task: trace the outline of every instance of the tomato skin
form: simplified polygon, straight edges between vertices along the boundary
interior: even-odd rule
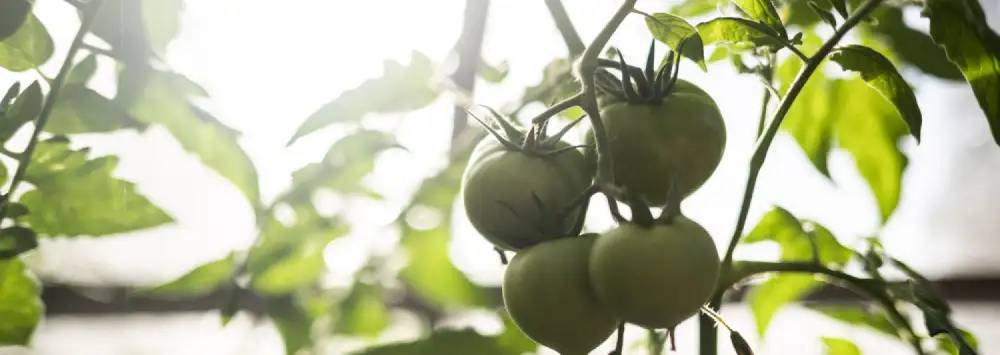
[[[677,176],[677,187],[681,196],[687,196],[699,187],[711,176],[721,159],[726,139],[725,126],[720,111],[709,95],[695,85],[683,80],[678,80],[672,93],[657,104],[614,102],[601,107],[601,119],[604,124],[608,135],[611,155],[614,161],[614,179],[616,183],[638,194],[650,204],[661,205],[666,203],[673,177]],[[593,136],[588,134],[588,140],[593,143]],[[593,153],[588,158],[593,161]]]
[[[671,328],[698,312],[701,306],[709,300],[717,282],[720,264],[717,250],[712,239],[701,226],[683,216],[676,216],[671,224],[646,227],[630,224],[624,224],[603,234],[596,242],[591,253],[590,273],[593,286],[599,300],[623,320],[648,328]]]
[[[517,250],[537,244],[543,241],[571,234],[581,214],[579,208],[560,221],[554,216],[571,203],[576,197],[590,185],[591,171],[582,154],[575,150],[567,150],[552,156],[541,156],[508,149],[488,136],[474,150],[463,178],[463,201],[468,218],[480,233],[497,247],[508,250]],[[538,197],[545,208],[540,208],[534,196]],[[563,143],[556,149],[569,146]]]
[[[588,265],[592,247],[598,238],[595,233],[576,237],[568,237],[545,242],[520,252],[510,261],[504,276],[503,291],[504,303],[513,320],[524,333],[537,342],[568,355],[579,355],[586,354],[605,340],[615,331],[618,321],[597,299],[590,284]]]

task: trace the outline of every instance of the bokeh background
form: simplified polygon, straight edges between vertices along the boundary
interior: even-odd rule
[[[462,29],[463,0],[409,1],[398,0],[334,1],[187,0],[181,30],[165,58],[170,67],[204,86],[212,96],[198,103],[228,125],[242,132],[240,142],[257,167],[264,202],[276,198],[291,185],[291,172],[320,159],[328,146],[353,128],[335,125],[286,148],[287,141],[306,117],[337,94],[381,73],[386,58],[407,62],[415,49],[434,60],[442,77],[456,64],[451,52]],[[879,234],[888,251],[934,279],[1000,280],[1000,149],[993,143],[983,116],[967,84],[937,79],[911,69],[903,69],[914,88],[924,114],[922,142],[910,139],[901,146],[909,158],[899,207],[890,221],[881,227],[875,201],[848,154],[835,150],[830,163],[831,180],[817,173],[791,137],[780,133],[762,174],[749,219],[751,224],[775,204],[831,228],[845,245],[857,245],[862,238]],[[32,270],[45,282],[85,286],[149,286],[168,281],[203,263],[249,247],[257,233],[253,211],[239,191],[178,146],[166,129],[155,127],[145,130],[81,136],[73,144],[91,147],[93,155],[116,154],[122,159],[115,175],[137,183],[139,190],[176,219],[174,224],[110,238],[46,239],[28,259]],[[428,107],[405,114],[369,115],[362,120],[364,127],[393,132],[402,146],[382,153],[364,184],[386,197],[381,201],[328,194],[313,197],[321,213],[343,213],[353,229],[324,248],[326,268],[321,284],[332,288],[349,286],[370,256],[395,256],[401,234],[394,220],[421,180],[441,168],[447,154],[454,95],[444,95]],[[281,336],[268,321],[242,312],[224,327],[216,310],[117,314],[53,314],[46,317],[28,348],[0,348],[0,354],[282,354]],[[736,219],[760,103],[759,82],[724,65],[712,65],[705,73],[685,61],[680,73],[712,94],[724,114],[729,135],[725,155],[715,175],[684,204],[685,213],[705,226],[723,249]],[[507,0],[490,4],[483,53],[485,63],[510,67],[504,82],[479,81],[473,102],[498,107],[517,99],[525,87],[540,81],[542,66],[567,53],[541,1]],[[855,339],[866,354],[902,354],[910,351],[902,342],[830,320],[794,305],[780,312],[764,339],[749,339],[760,354],[821,354],[820,334]],[[452,223],[453,233],[448,252],[452,262],[478,285],[497,286],[504,272],[493,250],[471,227],[458,208]],[[955,303],[955,320],[978,336],[982,353],[1000,352],[1000,292],[995,298]],[[370,343],[416,339],[428,329],[408,310],[392,309],[390,326],[373,339],[334,335],[319,345],[320,353],[342,354]],[[37,0],[34,11],[55,38],[57,58],[62,56],[80,20],[74,10],[58,0]],[[593,37],[618,3],[604,0],[571,0],[564,3],[585,39]],[[445,316],[438,327],[471,327],[486,334],[498,333],[504,325],[491,309],[457,309]],[[642,61],[650,38],[642,19],[633,15],[611,41],[635,63]],[[747,307],[734,304],[722,312],[740,330],[753,335],[754,322]],[[696,329],[693,320],[679,327],[678,353],[695,354]],[[441,222],[440,212],[429,210],[405,216],[418,229]],[[775,256],[777,249],[767,246],[740,249],[739,258],[762,259]],[[603,208],[595,208],[586,228],[599,231],[612,225]],[[1000,0],[981,0],[994,29],[1000,28]],[[669,1],[639,1],[638,9],[664,11]],[[114,80],[91,82],[91,87],[113,96]],[[916,27],[926,29],[917,11],[907,11],[904,18]],[[111,60],[100,59],[99,72],[114,71]],[[32,75],[0,72],[3,82]],[[59,64],[51,60],[41,71],[55,74]],[[631,330],[629,340],[638,343],[644,333]],[[537,104],[526,108],[525,113],[538,112],[545,107]]]

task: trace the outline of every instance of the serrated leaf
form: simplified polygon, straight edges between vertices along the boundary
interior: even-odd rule
[[[20,254],[38,247],[37,235],[30,229],[18,226],[12,226],[0,230],[0,260],[12,258]]]
[[[882,6],[873,13],[874,22],[865,22],[863,29],[870,29],[872,34],[886,42],[898,59],[905,63],[913,66],[924,72],[940,78],[952,80],[963,80],[962,74],[955,65],[949,61],[943,49],[936,44],[927,33],[909,27],[904,21],[901,9],[888,6]],[[862,34],[869,34],[865,31],[861,31]]]
[[[29,15],[16,32],[0,41],[0,66],[14,72],[19,72],[35,68],[46,62],[53,55],[54,47],[52,39],[43,24],[33,15]]]
[[[200,95],[204,91],[182,76],[176,74],[163,72],[150,72],[145,75],[145,80],[141,90],[137,91],[138,95],[129,106],[128,113],[141,123],[162,125],[170,131],[174,137],[186,151],[196,154],[206,166],[212,169],[233,183],[247,198],[253,206],[259,204],[259,190],[256,170],[252,162],[237,141],[239,137],[234,130],[213,119],[205,119],[189,101],[189,96]]]
[[[775,314],[785,305],[806,296],[821,284],[812,275],[804,274],[781,274],[772,277],[763,283],[752,288],[748,295],[748,300],[756,323],[758,334],[764,335]]]
[[[697,29],[681,17],[666,13],[655,13],[650,16],[645,18],[646,25],[655,39],[667,45],[676,52],[679,51],[685,57],[689,58],[700,66],[703,71],[707,69],[704,59],[704,43],[698,29]]]
[[[25,173],[25,180],[36,187],[20,196],[19,201],[33,212],[18,219],[29,225],[40,234],[55,236],[77,236],[81,235],[98,236],[126,232],[158,226],[173,221],[171,217],[154,205],[137,191],[133,183],[115,178],[113,173],[118,161],[117,157],[109,156],[88,160],[87,150],[72,150],[66,140],[51,140],[39,142],[33,155],[32,162]]]
[[[89,80],[93,77],[97,69],[97,63],[95,55],[92,54],[87,56],[81,61],[79,63],[75,64],[66,80],[66,85],[69,86],[78,84],[81,85],[86,85]]]
[[[790,134],[796,141],[816,169],[825,176],[829,177],[828,163],[828,155],[833,147],[834,141],[833,129],[836,116],[833,112],[836,107],[829,97],[832,90],[831,85],[828,81],[815,78],[808,82],[802,90],[786,116],[781,128]],[[803,63],[795,58],[788,58],[779,67],[777,73],[781,81],[781,91],[786,92]]]
[[[418,52],[413,52],[410,63],[406,66],[393,61],[385,61],[382,76],[365,81],[359,86],[341,93],[338,97],[324,105],[305,120],[287,144],[292,144],[299,138],[336,122],[356,122],[368,114],[391,113],[409,111],[424,107],[436,99],[439,92],[432,84],[434,65],[429,58]]]
[[[287,294],[316,281],[325,269],[323,252],[330,241],[345,234],[347,230],[346,226],[336,221],[318,215],[309,207],[302,206],[296,210],[296,220],[294,225],[287,226],[275,220],[269,220],[264,224],[259,241],[251,248],[247,263],[247,270],[251,277],[251,286],[259,292],[272,295]]]
[[[898,72],[893,64],[884,56],[871,48],[859,45],[852,45],[839,48],[830,54],[830,59],[838,64],[845,70],[858,72],[863,80],[886,99],[893,103],[896,109],[909,126],[911,134],[919,141],[922,116],[913,91]]]
[[[39,282],[34,278],[21,260],[16,259],[0,260],[0,320],[0,346],[7,345],[27,345],[37,325],[41,321],[44,306],[41,300],[41,287]]]
[[[898,334],[895,327],[885,315],[879,311],[874,311],[866,309],[863,305],[824,305],[808,305],[809,308],[833,319],[849,324],[875,330],[890,337],[899,338]]]
[[[846,339],[823,337],[822,338],[827,355],[861,355],[860,349],[852,342]]]
[[[739,48],[760,47],[766,47],[776,50],[785,46],[785,41],[772,29],[764,25],[746,19],[729,17],[720,17],[698,24],[697,29],[704,41],[705,45],[721,43],[732,45]]]
[[[330,147],[322,161],[307,165],[293,173],[293,187],[279,200],[295,203],[307,202],[318,189],[330,189],[337,192],[346,193],[365,192],[365,188],[361,185],[362,179],[370,173],[374,167],[376,158],[379,153],[387,149],[399,146],[392,135],[384,132],[369,130],[360,130],[338,140]]]
[[[734,5],[735,4],[752,19],[764,24],[772,29],[783,38],[788,38],[787,33],[783,24],[771,0],[733,0]]]
[[[990,29],[981,6],[976,0],[928,0],[925,4],[925,16],[930,17],[930,33],[933,40],[944,48],[950,61],[957,65],[970,85],[988,121],[995,142],[1000,146],[1000,36]]]
[[[14,34],[22,25],[31,12],[32,3],[27,0],[5,0],[0,3],[0,41]]]
[[[165,54],[165,48],[178,32],[183,8],[183,0],[105,0],[98,13],[91,31],[111,45],[116,57],[129,64],[145,65],[147,60],[153,57],[163,58]]]
[[[146,37],[153,51],[161,58],[165,58],[167,46],[179,32],[182,14],[184,7],[184,0],[142,0],[142,7],[143,21]]]
[[[67,134],[105,132],[116,130],[124,127],[127,120],[125,111],[111,100],[94,91],[80,84],[73,84],[65,87],[53,109],[44,130],[54,134]]]
[[[814,248],[816,253],[815,259],[824,265],[835,268],[843,266],[853,254],[851,250],[841,245],[828,229],[814,222],[808,221],[800,221],[788,211],[780,207],[775,207],[765,215],[742,241],[747,244],[765,241],[772,241],[778,243],[781,248],[780,260],[785,261],[814,261]]]
[[[18,129],[26,123],[35,119],[42,109],[43,97],[40,86],[36,81],[20,93],[10,106],[0,116],[0,141],[6,142],[12,136],[16,133]]]
[[[371,338],[378,336],[389,324],[389,316],[387,308],[382,298],[382,294],[380,286],[357,281],[352,287],[348,296],[340,303],[334,328],[334,332],[338,334],[356,335]]]
[[[501,348],[494,337],[489,337],[481,335],[472,330],[441,330],[436,331],[426,338],[410,342],[378,346],[352,353],[350,355],[467,355],[471,354],[480,355],[510,355]]]
[[[237,267],[235,255],[231,254],[224,258],[206,263],[197,267],[174,280],[140,292],[144,295],[172,298],[188,298],[204,296],[213,292],[232,280]]]

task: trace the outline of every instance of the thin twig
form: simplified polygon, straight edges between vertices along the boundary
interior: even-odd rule
[[[585,46],[576,30],[563,5],[560,0],[546,0],[545,3],[566,45],[571,57],[576,57],[585,51]]]

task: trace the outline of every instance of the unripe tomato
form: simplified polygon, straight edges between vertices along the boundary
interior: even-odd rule
[[[708,301],[716,285],[720,266],[719,257],[712,239],[701,226],[683,216],[676,216],[670,224],[659,224],[648,227],[631,224],[624,224],[607,232],[596,240],[591,256],[590,271],[592,283],[599,300],[623,320],[649,328],[670,328],[698,312],[701,306]]]
[[[616,329],[618,321],[596,298],[591,287],[588,271],[588,260],[597,235],[591,234],[577,237],[568,237],[546,242],[519,252],[508,265],[504,276],[503,289],[504,302],[510,315],[519,328],[532,339],[565,355],[581,355],[586,354],[607,339]]]
[[[463,178],[463,200],[467,215],[473,226],[486,238],[498,247],[509,250],[518,250],[551,239],[571,234],[580,216],[579,208],[562,218],[558,216],[590,184],[591,173],[581,152],[574,150],[566,150],[554,155],[542,155],[508,149],[488,136],[475,148]],[[554,148],[569,147],[564,142]]]
[[[637,194],[653,205],[665,204],[674,176],[680,196],[687,196],[703,184],[711,175],[721,159],[726,139],[725,127],[720,111],[710,96],[695,85],[683,80],[677,80],[672,92],[657,103],[631,103],[623,101],[613,102],[601,107],[600,114],[608,135],[611,155],[614,161],[614,179],[616,183]],[[588,141],[593,142],[592,134],[588,134]]]

